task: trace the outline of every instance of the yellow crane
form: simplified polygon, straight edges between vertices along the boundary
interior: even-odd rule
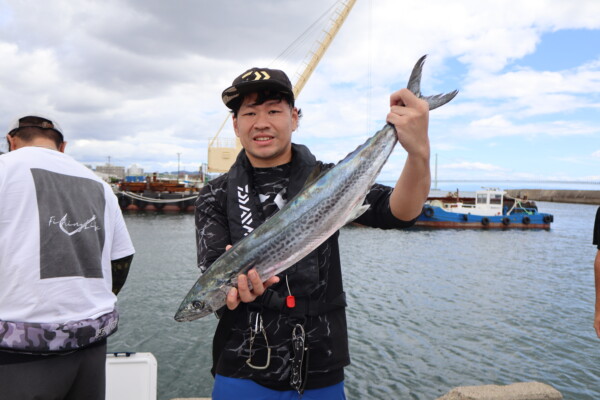
[[[318,46],[315,51],[309,53],[309,61],[305,63],[305,68],[294,85],[293,89],[296,99],[306,83],[315,69],[344,22],[357,0],[347,0],[345,1],[340,1],[333,15],[330,28],[326,31],[321,39],[317,41]],[[242,147],[238,138],[232,139],[219,139],[218,137],[226,123],[230,119],[228,115],[211,141],[208,146],[208,172],[213,173],[226,173],[230,168]]]

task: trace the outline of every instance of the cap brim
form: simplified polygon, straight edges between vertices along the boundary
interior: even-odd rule
[[[234,101],[250,93],[266,90],[273,90],[279,92],[293,95],[293,91],[288,87],[283,84],[276,81],[268,81],[264,80],[262,81],[251,81],[243,82],[225,89],[222,94],[222,99],[224,103],[228,108],[232,108],[231,106]]]
[[[64,136],[62,133],[62,129],[58,123],[54,119],[44,116],[40,114],[34,113],[35,114],[30,114],[17,118],[15,118],[9,127],[9,135],[14,131],[23,128],[28,127],[26,126],[36,127],[40,129],[45,129],[52,130],[59,134],[62,141],[64,141]],[[38,126],[34,124],[21,127],[20,124],[20,120],[28,117],[33,117],[42,119],[47,121],[51,123],[53,127],[48,127]]]

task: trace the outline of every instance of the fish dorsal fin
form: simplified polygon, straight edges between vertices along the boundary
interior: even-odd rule
[[[352,211],[348,217],[344,224],[345,225],[352,222],[363,214],[369,209],[370,205],[368,204],[361,204],[352,210]]]
[[[305,187],[309,186],[318,180],[323,174],[322,169],[322,165],[321,163],[317,163],[317,164],[307,177],[305,181],[304,186]]]

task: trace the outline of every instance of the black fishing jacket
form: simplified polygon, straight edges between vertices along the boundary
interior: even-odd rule
[[[213,342],[213,373],[236,378],[251,379],[264,386],[278,390],[290,390],[291,348],[292,332],[297,323],[302,324],[306,333],[308,375],[306,381],[306,389],[320,388],[338,383],[343,380],[343,368],[350,363],[344,298],[338,241],[338,231],[314,251],[298,263],[280,274],[280,282],[272,286],[253,303],[242,304],[232,312],[225,307],[219,312],[220,318]],[[263,214],[261,203],[253,183],[255,172],[242,150],[229,172],[211,181],[202,189],[196,202],[196,226],[198,265],[202,273],[224,252],[227,245],[234,244],[269,218]],[[415,221],[400,221],[392,215],[389,205],[389,197],[393,188],[375,183],[365,199],[371,207],[355,221],[362,225],[384,229],[405,228],[411,226]],[[307,178],[315,169],[324,171],[334,166],[317,161],[305,146],[293,144],[287,199],[291,198],[301,190]],[[250,326],[254,324],[257,313],[261,315],[266,337],[258,333],[250,346]],[[285,298],[291,294],[296,298],[296,308],[286,307]],[[268,366],[264,369],[254,369],[246,363],[249,358],[254,366]],[[272,349],[267,359],[267,347]]]

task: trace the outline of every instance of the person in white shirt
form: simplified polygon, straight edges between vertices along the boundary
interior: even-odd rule
[[[598,337],[600,338],[600,206],[597,210],[596,215],[594,226],[593,237],[593,243],[597,248],[594,264],[595,286],[595,307],[594,328]]]
[[[13,400],[28,399],[105,399],[105,368],[106,338],[116,332],[118,323],[117,295],[125,281],[135,252],[116,198],[110,187],[87,168],[64,153],[66,144],[59,125],[46,118],[30,115],[21,118],[12,126],[7,136],[9,152],[0,157],[0,397]]]

